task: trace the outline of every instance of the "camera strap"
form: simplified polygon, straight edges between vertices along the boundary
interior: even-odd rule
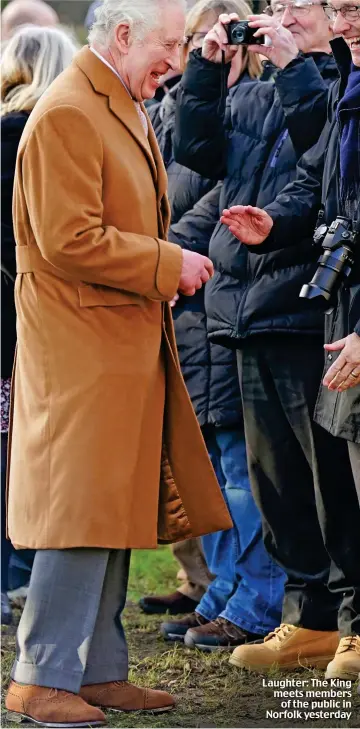
[[[225,51],[222,51],[221,72],[221,86],[219,106],[218,110],[220,114],[224,115],[226,107],[226,100],[228,91],[227,84],[227,78],[225,58]]]

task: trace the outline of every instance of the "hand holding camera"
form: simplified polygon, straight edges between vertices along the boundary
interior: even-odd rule
[[[247,46],[250,51],[263,55],[279,68],[283,68],[298,56],[298,49],[292,34],[289,30],[281,25],[276,18],[266,15],[250,15],[248,21],[240,21],[238,16],[233,13],[228,15],[224,14],[220,15],[218,21],[205,38],[202,50],[203,57],[210,61],[217,63],[222,63],[222,52],[225,52],[225,62],[229,63],[237,52],[239,45]]]
[[[253,43],[248,43],[248,49],[253,52],[263,55],[277,67],[282,69],[298,56],[299,51],[293,36],[289,29],[283,26],[277,18],[265,14],[261,15],[253,15],[249,16],[249,28],[253,33]],[[258,45],[258,38],[265,38],[265,43]]]
[[[218,21],[210,31],[206,35],[202,48],[202,56],[208,60],[217,63],[222,63],[222,52],[225,52],[225,63],[229,63],[238,51],[238,44],[232,45],[229,42],[227,27],[230,23],[239,23],[239,17],[234,13],[228,15],[224,14],[220,14]]]

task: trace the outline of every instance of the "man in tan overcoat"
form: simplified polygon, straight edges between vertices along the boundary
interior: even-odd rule
[[[166,242],[169,213],[166,191],[166,176],[151,126],[141,101],[154,95],[161,75],[179,65],[179,48],[184,30],[184,0],[104,0],[89,36],[90,47],[84,48],[38,103],[27,124],[19,147],[14,199],[14,221],[17,244],[16,302],[18,318],[18,349],[14,375],[13,416],[9,464],[8,532],[14,546],[37,549],[26,606],[19,626],[17,656],[6,701],[6,708],[36,721],[40,726],[99,726],[106,721],[100,707],[122,710],[167,710],[175,703],[168,693],[134,687],[127,682],[127,651],[120,615],[125,604],[130,548],[155,548],[158,542],[174,542],[232,526],[212,468],[180,373],[169,303],[179,292],[190,296],[213,274],[210,260]]]

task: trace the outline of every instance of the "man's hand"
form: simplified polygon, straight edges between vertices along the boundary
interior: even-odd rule
[[[227,34],[225,26],[234,21],[239,21],[239,17],[236,13],[228,14],[220,14],[218,21],[210,31],[206,35],[202,48],[202,56],[208,60],[217,63],[222,63],[222,50],[225,54],[225,62],[229,63],[238,51],[239,46],[229,46],[228,41]]]
[[[179,285],[179,292],[185,295],[190,296],[194,295],[197,289],[201,289],[203,284],[207,282],[213,275],[214,271],[213,265],[210,259],[197,253],[183,249],[183,261],[181,275]]]
[[[257,245],[262,243],[268,236],[273,226],[273,220],[265,211],[256,207],[248,206],[234,206],[229,209],[225,209],[221,218],[221,222],[229,227],[230,232],[237,238],[244,243],[250,245]]]
[[[253,15],[249,16],[249,23],[250,27],[258,29],[255,36],[266,35],[271,41],[272,45],[253,45],[247,46],[249,50],[267,57],[275,66],[281,69],[285,68],[292,60],[298,56],[299,50],[292,34],[289,29],[285,27],[276,18],[263,14],[265,15]]]
[[[169,303],[171,308],[175,307],[177,302],[179,299],[179,294],[175,294],[175,295],[171,301]]]
[[[330,390],[335,390],[342,392],[360,384],[360,338],[355,332],[346,337],[333,343],[324,345],[324,348],[329,352],[342,350],[337,359],[328,371],[323,381],[323,385]]]

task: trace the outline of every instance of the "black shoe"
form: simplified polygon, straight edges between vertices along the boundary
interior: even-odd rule
[[[12,611],[8,597],[6,592],[1,592],[1,625],[11,625],[13,618]]]
[[[198,613],[194,612],[181,619],[167,622],[163,622],[160,627],[160,631],[165,640],[170,641],[183,641],[186,634],[189,629],[201,626],[209,622]]]
[[[197,648],[204,651],[211,651],[219,649],[230,649],[248,642],[253,642],[262,638],[263,643],[263,636],[247,632],[224,618],[220,617],[215,620],[202,625],[192,626],[188,631],[184,639],[185,645],[190,648]]]
[[[168,613],[171,615],[186,614],[194,611],[198,604],[198,602],[190,598],[178,591],[166,596],[147,596],[140,599],[139,604],[141,610],[147,614],[164,614]]]

